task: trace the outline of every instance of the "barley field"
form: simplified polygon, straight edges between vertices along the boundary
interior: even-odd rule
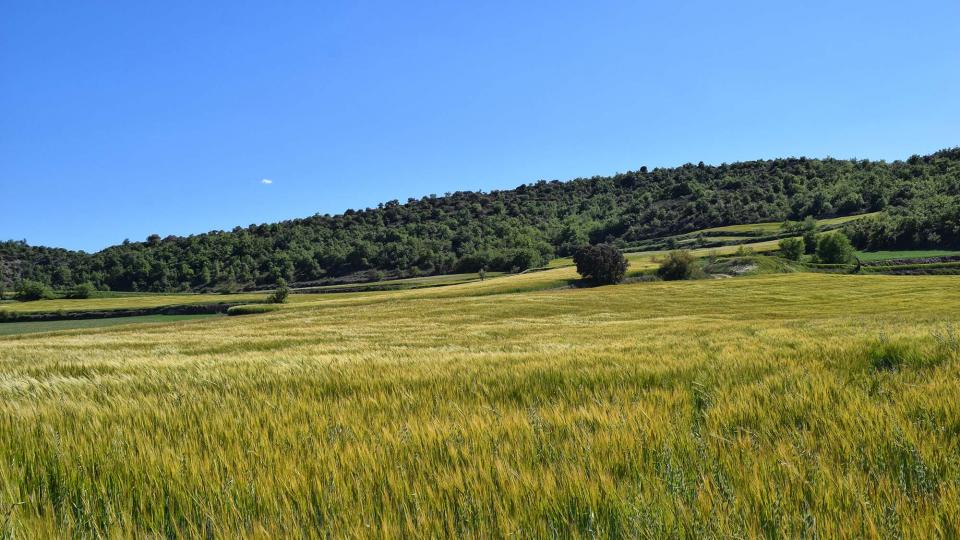
[[[76,330],[0,337],[0,538],[237,538],[706,538],[950,538],[960,533],[960,291],[955,277],[859,276],[798,273],[688,282],[652,282],[583,289],[563,288],[573,269],[558,269],[431,289],[296,297],[279,312],[178,323]]]

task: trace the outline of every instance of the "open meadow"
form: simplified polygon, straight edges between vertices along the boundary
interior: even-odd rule
[[[561,540],[861,540],[960,540],[960,12],[960,0],[936,0],[908,6],[893,2],[294,2],[5,2],[0,16],[0,540]]]
[[[559,288],[574,270],[561,268],[431,289],[297,296],[278,313],[0,337],[0,537],[445,537],[482,538],[607,537],[949,537],[960,534],[960,290],[949,276],[858,276],[797,273],[686,282],[651,282],[592,288]]]

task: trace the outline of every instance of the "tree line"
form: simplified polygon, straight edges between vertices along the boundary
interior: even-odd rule
[[[567,256],[583,245],[605,243],[621,248],[645,239],[731,224],[816,218],[880,211],[876,217],[848,224],[847,233],[858,247],[960,246],[960,147],[889,163],[884,161],[791,158],[711,165],[689,163],[679,167],[638,170],[607,177],[581,178],[565,182],[541,181],[508,190],[452,193],[384,203],[377,207],[199,234],[184,237],[152,235],[143,241],[127,241],[94,253],[28,245],[25,241],[0,241],[0,282],[5,288],[27,279],[66,290],[87,282],[100,290],[144,291],[233,290],[274,284],[279,278],[292,283],[316,282],[349,276],[398,277],[456,272],[517,271],[542,265],[555,256]]]

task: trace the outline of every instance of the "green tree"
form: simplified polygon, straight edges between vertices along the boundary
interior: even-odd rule
[[[66,264],[62,264],[55,267],[52,277],[52,282],[53,286],[60,288],[66,287],[72,284],[73,280],[73,275],[71,270]]]
[[[799,261],[805,250],[805,242],[803,238],[799,237],[794,237],[792,238],[784,238],[779,241],[779,247],[784,257],[790,260]]]
[[[847,264],[853,259],[854,249],[846,235],[841,232],[834,233],[821,236],[818,242],[816,252],[818,260],[822,263],[827,264]]]
[[[95,290],[94,286],[88,282],[84,282],[73,287],[65,294],[66,298],[73,299],[85,299],[89,298],[94,294]]]
[[[668,280],[685,280],[693,277],[695,257],[688,250],[676,250],[669,253],[656,273],[661,279]]]
[[[584,278],[599,284],[613,284],[621,282],[624,278],[628,263],[621,251],[615,247],[608,244],[601,244],[597,245],[589,245],[578,248],[572,256],[578,272]]]
[[[29,280],[22,281],[15,294],[15,299],[22,301],[32,301],[53,298],[53,294],[50,288],[46,285],[40,282]]]
[[[273,292],[269,298],[269,303],[284,303],[287,301],[290,291],[288,286],[286,280],[282,278],[278,278]]]
[[[804,244],[806,253],[811,254],[815,252],[817,245],[817,221],[811,216],[807,216],[802,223],[802,229],[803,233],[802,237]]]

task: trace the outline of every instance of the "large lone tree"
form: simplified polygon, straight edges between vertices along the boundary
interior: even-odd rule
[[[621,251],[612,245],[606,244],[589,245],[578,248],[573,255],[577,270],[583,278],[598,284],[613,284],[621,282],[624,278],[628,263]]]

